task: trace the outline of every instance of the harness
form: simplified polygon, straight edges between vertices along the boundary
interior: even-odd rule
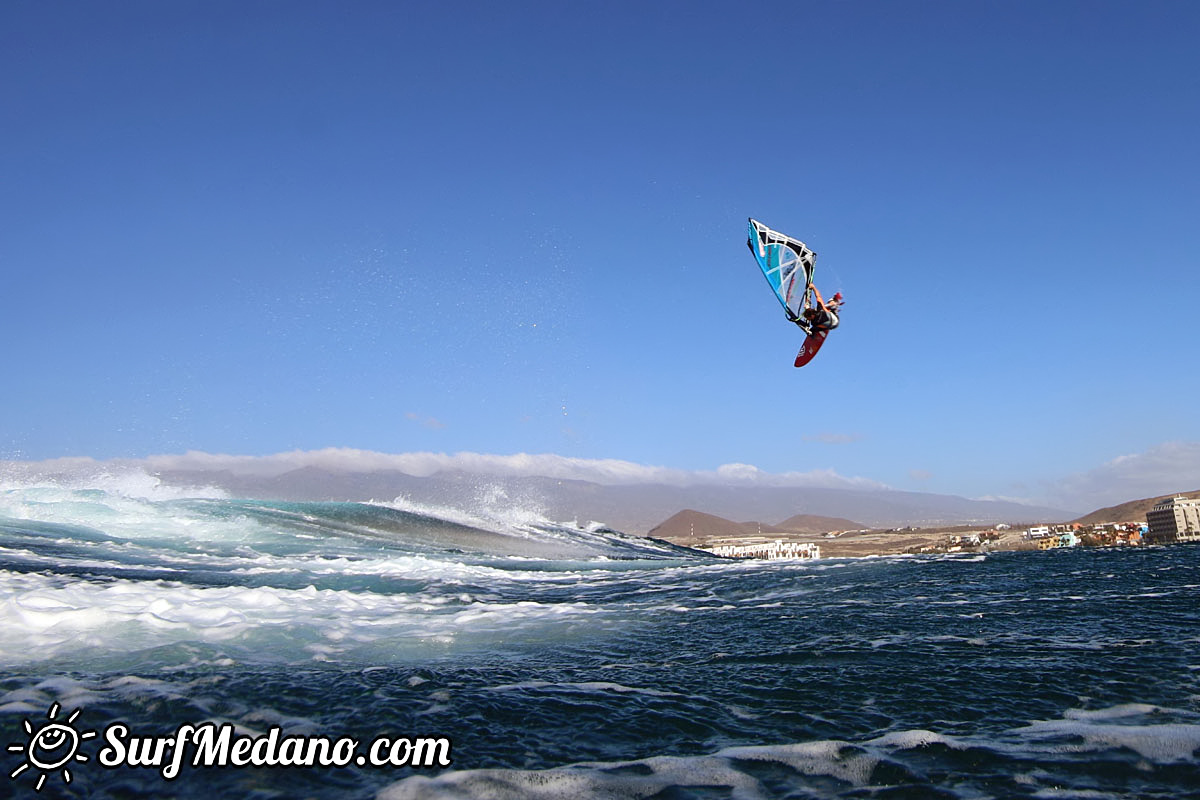
[[[812,322],[813,331],[821,330],[826,331],[830,331],[839,326],[839,320],[837,314],[827,308],[818,308],[816,316]]]

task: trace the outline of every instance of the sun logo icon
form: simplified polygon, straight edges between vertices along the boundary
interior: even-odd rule
[[[36,729],[28,719],[24,719],[24,728],[29,738],[28,744],[9,744],[8,752],[23,752],[26,760],[8,775],[11,779],[15,779],[31,767],[40,772],[34,789],[40,792],[49,773],[60,770],[64,783],[71,783],[72,777],[68,767],[73,761],[86,762],[88,756],[77,753],[80,743],[97,735],[95,731],[78,732],[73,726],[80,712],[77,708],[66,720],[65,724],[56,720],[60,707],[58,703],[53,703],[47,714],[48,722]]]

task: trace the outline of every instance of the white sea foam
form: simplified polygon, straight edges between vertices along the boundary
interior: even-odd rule
[[[1097,710],[1067,710],[1061,719],[1037,721],[1014,732],[1052,752],[1087,753],[1116,748],[1125,748],[1137,753],[1148,761],[1159,764],[1196,761],[1196,753],[1200,748],[1200,715],[1143,704],[1124,704]]]
[[[297,505],[211,500],[169,488],[159,491],[157,479],[144,474],[122,476],[128,483],[101,488],[72,486],[63,481],[26,481],[0,490],[0,523],[14,540],[20,562],[38,563],[38,549],[25,545],[30,539],[46,544],[56,536],[66,547],[40,555],[82,568],[91,564],[108,572],[120,564],[180,568],[196,565],[260,574],[319,570],[318,574],[332,574],[341,569],[357,575],[378,567],[377,574],[392,575],[407,569],[402,561],[397,570],[384,563],[354,565],[356,555],[378,560],[379,547],[400,552],[442,552],[446,561],[463,560],[462,553],[506,560],[506,567],[522,559],[553,562],[558,570],[595,567],[606,558],[616,567],[665,557],[687,561],[690,556],[674,548],[591,525],[585,528],[551,522],[527,505],[470,512],[449,508],[423,507],[401,501],[389,504],[325,504]],[[312,559],[294,558],[290,564],[264,556],[263,551],[297,551],[297,545],[308,550]],[[340,563],[320,559],[333,553],[346,558]],[[122,550],[131,546],[146,546],[148,551]],[[398,509],[413,517],[394,514]]]
[[[64,558],[60,555],[53,555],[38,553],[28,549],[0,547],[0,559],[11,564],[17,564],[47,566],[58,566],[63,564]],[[126,563],[114,560],[83,558],[77,558],[70,561],[74,569],[115,571],[128,567]],[[138,570],[144,572],[160,572],[166,576],[176,572],[174,568],[151,565],[139,565]]]
[[[473,529],[544,543],[548,542],[574,547],[580,556],[589,555],[598,558],[629,555],[631,545],[643,554],[680,555],[678,550],[643,537],[632,536],[608,529],[603,523],[592,521],[582,525],[575,521],[551,521],[535,500],[527,497],[511,498],[498,489],[494,492],[484,491],[481,497],[477,497],[470,511],[455,507],[417,503],[400,496],[387,503],[372,502],[374,505],[456,523]]]
[[[75,571],[97,570],[118,573],[122,570],[135,569],[139,574],[159,573],[165,578],[177,577],[183,571],[196,569],[217,570],[233,575],[260,576],[278,575],[323,577],[328,576],[372,576],[452,583],[490,583],[523,580],[553,581],[574,579],[570,574],[512,570],[412,555],[368,556],[352,557],[311,554],[279,556],[242,548],[233,554],[214,554],[192,549],[156,547],[162,540],[144,545],[127,541],[84,542],[65,538],[50,541],[59,547],[73,545],[79,550],[85,547],[90,555],[81,554],[68,557],[60,550],[44,553],[25,547],[0,547],[0,558],[10,563],[52,567],[68,565]]]
[[[197,541],[240,541],[270,536],[261,524],[243,515],[215,516],[191,505],[174,502],[178,497],[150,497],[104,490],[44,486],[40,487],[0,490],[0,518],[75,527],[119,539],[147,539],[172,542]]]
[[[954,738],[926,730],[909,730],[892,732],[872,740],[869,744],[900,750],[925,747],[931,744],[940,744],[955,749],[964,749],[969,745]]]
[[[727,760],[718,758],[679,758],[660,757],[622,764],[590,765],[584,764],[541,771],[490,769],[448,772],[432,778],[414,776],[386,788],[377,795],[378,800],[456,800],[460,798],[486,798],[490,800],[559,800],[563,798],[602,798],[606,800],[636,800],[657,794],[669,786],[715,787],[734,800],[759,800],[766,797],[758,781],[732,767]],[[618,774],[613,771],[633,766],[650,774]]]
[[[251,558],[210,558],[202,560],[213,566],[225,566],[232,574],[253,575],[298,574],[314,576],[373,576],[423,581],[439,581],[446,584],[463,583],[492,585],[514,581],[569,582],[577,579],[570,573],[505,569],[484,565],[452,561],[417,555],[399,555],[380,557],[288,556],[257,555]]]
[[[998,746],[994,739],[974,743],[925,729],[895,731],[857,745],[835,740],[776,745],[728,747],[709,755],[690,757],[653,757],[634,761],[575,764],[542,770],[492,769],[452,771],[433,777],[415,776],[395,783],[378,794],[379,800],[457,800],[470,798],[547,800],[562,797],[595,798],[606,800],[635,800],[662,795],[673,788],[707,791],[738,800],[759,800],[777,795],[742,767],[745,761],[775,763],[812,778],[831,778],[851,787],[869,787],[875,769],[882,761],[902,751],[939,745],[956,750]],[[1062,720],[1031,725],[1019,732],[1030,737],[1080,736],[1089,742],[1090,748],[1076,748],[1070,752],[1086,752],[1112,746],[1128,746],[1148,760],[1163,763],[1188,759],[1200,733],[1199,726],[1184,724],[1148,725],[1115,724],[1159,713],[1155,707],[1134,704],[1095,711],[1071,711]],[[1034,796],[1052,798],[1107,798],[1119,796],[1106,791],[1041,785],[1039,774],[1014,775],[1016,783],[1030,787]],[[814,795],[828,795],[829,786],[814,785]]]
[[[880,761],[879,757],[841,741],[824,740],[814,742],[780,745],[725,748],[716,754],[721,757],[734,759],[777,762],[782,763],[806,775],[824,775],[833,777],[855,786],[861,786],[867,783],[874,768]]]
[[[485,492],[477,499],[475,511],[468,511],[457,507],[418,503],[400,495],[390,502],[372,501],[373,505],[453,522],[466,526],[496,532],[524,534],[529,535],[531,526],[551,526],[556,524],[546,517],[541,509],[527,500],[523,502],[508,502],[508,497],[497,490],[491,493]]]
[[[1089,710],[1079,709],[1069,709],[1062,715],[1066,719],[1070,719],[1094,721],[1098,720],[1103,721],[1132,718],[1153,714],[1173,713],[1163,707],[1149,704],[1137,703],[1127,703],[1100,709]]]
[[[172,643],[197,642],[222,646],[238,658],[291,661],[353,659],[353,654],[366,647],[378,656],[400,655],[435,642],[448,647],[503,640],[518,634],[559,639],[572,635],[569,623],[588,621],[587,630],[593,635],[604,625],[599,609],[582,602],[502,602],[470,595],[435,592],[390,595],[369,592],[261,587],[200,587],[167,581],[87,581],[62,577],[0,571],[0,662],[11,665],[82,654],[122,654]]]
[[[836,740],[796,744],[725,748],[712,755],[687,757],[658,756],[635,761],[577,764],[543,770],[484,769],[446,772],[434,777],[414,776],[391,785],[378,794],[378,800],[457,800],[461,798],[487,798],[491,800],[548,800],[568,797],[631,800],[656,796],[672,786],[714,790],[734,800],[762,800],[775,795],[755,778],[738,767],[738,761],[775,762],[808,776],[828,776],[853,786],[865,786],[880,758]]]
[[[68,491],[97,490],[121,497],[151,500],[172,500],[190,498],[222,499],[229,495],[222,489],[209,485],[187,486],[166,484],[156,475],[139,466],[96,462],[89,459],[62,459],[38,464],[22,464],[14,462],[0,462],[0,493],[7,491],[25,491],[34,489]]]

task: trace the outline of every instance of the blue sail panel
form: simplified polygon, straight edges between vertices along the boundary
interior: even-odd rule
[[[750,218],[748,244],[766,279],[771,286],[781,304],[794,316],[799,316],[804,308],[808,307],[816,254],[800,241],[774,231],[756,220]]]

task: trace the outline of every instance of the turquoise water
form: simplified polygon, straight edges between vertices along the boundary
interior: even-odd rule
[[[732,562],[599,528],[549,523],[535,515],[361,504],[294,504],[129,494],[110,490],[30,486],[0,490],[0,744],[4,744],[0,796],[440,797],[771,798],[1200,797],[1200,549],[1191,546],[781,563]],[[168,782],[157,768],[100,767],[101,735],[81,742],[68,785],[58,768],[14,770],[30,760],[28,720],[36,732],[56,703],[77,729],[102,731],[116,721],[143,737],[166,736],[183,724],[230,723],[249,737],[275,727],[285,736],[448,738],[453,747],[450,767],[189,767]]]

